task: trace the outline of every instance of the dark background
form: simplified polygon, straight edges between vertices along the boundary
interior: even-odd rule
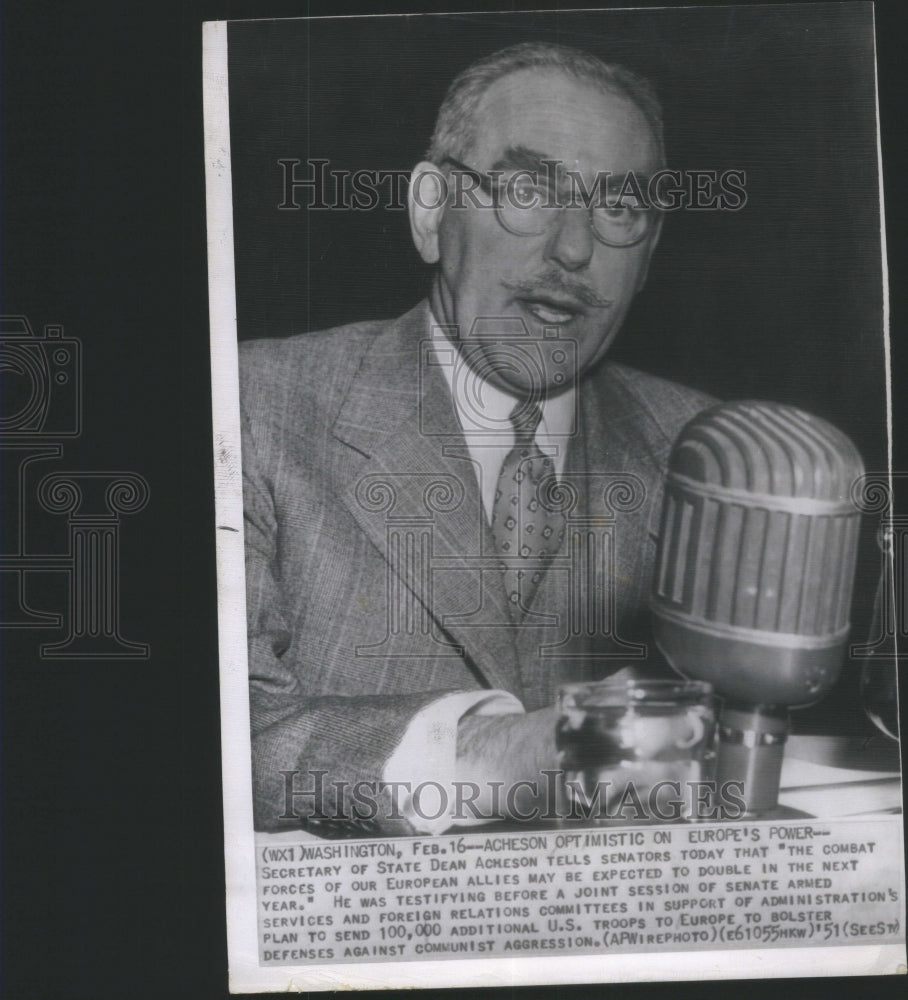
[[[885,431],[878,172],[874,101],[872,8],[867,4],[816,6],[557,13],[234,23],[229,30],[232,159],[239,337],[283,335],[404,313],[425,294],[430,273],[413,247],[404,210],[340,211],[277,210],[284,197],[282,158],[300,159],[296,175],[308,175],[308,158],[330,159],[330,169],[408,170],[424,156],[439,105],[452,78],[473,60],[513,42],[544,40],[579,46],[650,77],[664,101],[669,165],[682,169],[744,170],[749,201],[741,212],[685,211],[668,214],[647,285],[626,322],[612,356],[725,397],[753,396],[791,402],[830,418],[855,439],[870,468],[881,468]]]
[[[41,660],[38,645],[61,637],[52,630],[5,631],[2,636],[3,995],[7,997],[223,997],[226,985],[200,53],[202,19],[338,13],[337,5],[248,3],[62,4],[20,0],[4,5],[2,16],[2,312],[28,315],[36,329],[55,322],[83,344],[83,434],[67,444],[59,469],[135,471],[151,484],[149,507],[122,522],[121,626],[124,637],[151,644],[150,659],[118,662]],[[876,217],[866,186],[875,169],[866,131],[867,80],[850,61],[860,47],[835,9],[805,32],[769,8],[758,15],[739,5],[734,17],[678,11],[639,48],[618,30],[603,51],[654,76],[666,99],[671,157],[677,165],[747,167],[751,202],[742,214],[677,215],[666,229],[650,282],[620,340],[623,358],[726,395],[752,394],[790,399],[836,420],[877,460],[881,411]],[[413,20],[392,47],[373,41],[375,59],[335,42],[309,46],[327,90],[297,100],[325,111],[328,131],[310,133],[278,123],[281,156],[327,155],[340,165],[407,167],[422,153],[444,84],[461,65],[513,36],[473,17],[458,21],[463,41],[456,46]],[[280,178],[272,161],[243,163],[238,149],[237,168],[246,170],[274,228],[258,249],[279,248],[276,273],[249,259],[262,294],[240,300],[243,334],[277,333],[403,311],[420,295],[425,279],[407,243],[404,217],[343,219],[311,234],[320,259],[294,258],[306,237],[305,212],[274,218]],[[877,8],[895,371],[904,371],[904,39],[897,3]],[[521,990],[533,997],[761,996],[806,986],[776,982]],[[904,981],[820,982],[823,991],[900,996]],[[581,17],[559,40],[600,44]],[[375,5],[348,3],[342,13],[375,13]],[[747,19],[768,25],[748,43]]]
[[[308,209],[316,194],[299,188],[288,198],[283,160],[298,160],[291,177],[313,177],[309,159],[330,161],[324,171],[407,172],[424,156],[439,105],[451,80],[473,60],[517,41],[552,41],[581,47],[651,78],[664,101],[668,163],[678,169],[742,170],[746,175],[747,205],[740,211],[682,211],[668,214],[646,287],[635,303],[609,356],[727,398],[767,398],[797,405],[827,418],[853,437],[869,470],[886,468],[885,378],[872,8],[865,4],[526,14],[452,14],[436,17],[233,22],[228,35],[238,333],[241,338],[291,335],[361,320],[401,315],[426,294],[431,275],[412,244],[406,210],[383,205],[373,210]],[[856,668],[849,662],[833,695],[794,719],[800,731],[864,732]],[[868,635],[879,562],[873,521],[866,519],[852,617],[855,635]],[[327,204],[335,203],[337,181],[329,178],[317,194]]]

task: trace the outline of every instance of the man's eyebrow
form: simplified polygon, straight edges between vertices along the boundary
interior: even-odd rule
[[[535,172],[548,179],[553,178],[553,165],[561,166],[556,159],[548,154],[523,145],[518,145],[507,148],[501,157],[492,164],[491,170],[526,170]],[[633,174],[638,185],[645,189],[650,179],[650,173],[600,171],[598,179],[600,184],[604,183],[605,189],[609,192],[618,192],[624,186],[629,174]],[[565,174],[570,177],[578,177],[578,171],[564,170]],[[595,179],[590,186],[590,191],[595,183]]]
[[[652,178],[651,174],[631,170],[629,171],[614,173],[608,173],[607,178],[607,189],[610,191],[620,191],[627,183],[631,184],[626,194],[632,194],[634,181],[637,186],[643,190],[647,188]]]
[[[492,164],[491,170],[523,169],[533,171],[542,172],[546,170],[545,161],[553,162],[554,158],[547,154],[522,145],[507,148],[502,156]]]

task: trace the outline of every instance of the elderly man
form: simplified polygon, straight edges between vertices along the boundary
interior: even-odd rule
[[[428,159],[413,169],[409,215],[415,246],[434,271],[429,300],[399,319],[243,346],[241,365],[254,785],[257,826],[271,829],[307,821],[323,831],[327,820],[372,833],[441,830],[488,807],[489,791],[536,779],[555,763],[553,698],[564,680],[603,676],[645,661],[643,631],[664,469],[671,443],[683,424],[710,401],[698,393],[603,360],[645,276],[661,230],[656,210],[606,196],[629,177],[642,184],[664,165],[659,107],[645,81],[587,54],[558,46],[520,44],[471,65],[452,85],[439,113]],[[366,787],[383,791],[366,809],[356,807]],[[493,811],[517,812],[518,798],[503,796]],[[477,790],[464,810],[451,790]]]

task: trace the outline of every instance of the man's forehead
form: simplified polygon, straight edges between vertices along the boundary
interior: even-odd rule
[[[651,169],[658,154],[652,130],[641,110],[628,96],[616,89],[607,89],[557,70],[524,69],[505,76],[490,86],[479,103],[475,116],[475,136],[472,153],[486,169],[510,159],[513,149],[528,149],[560,161],[568,169]]]

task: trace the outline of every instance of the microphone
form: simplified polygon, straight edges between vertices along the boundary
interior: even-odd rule
[[[740,780],[748,814],[775,810],[790,708],[809,705],[827,694],[839,676],[847,639],[861,514],[849,499],[853,481],[864,473],[861,458],[850,439],[826,421],[790,406],[767,402],[741,401],[721,404],[699,414],[684,427],[670,452],[651,605],[656,643],[673,668],[686,677],[709,682],[724,701],[719,723],[716,786]]]

